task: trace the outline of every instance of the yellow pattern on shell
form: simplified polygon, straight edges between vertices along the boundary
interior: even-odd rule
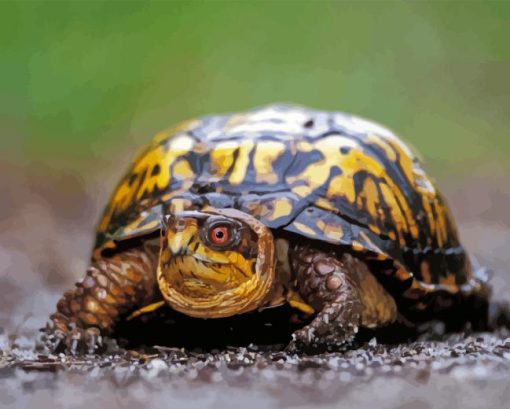
[[[327,223],[320,219],[318,219],[316,223],[319,230],[323,232],[326,236],[332,239],[332,240],[341,241],[344,232],[343,231],[342,226],[331,223]]]
[[[151,144],[149,149],[139,156],[133,164],[132,168],[128,174],[123,180],[110,200],[109,211],[104,215],[98,230],[106,230],[110,221],[112,214],[122,212],[134,203],[138,202],[145,196],[149,196],[157,189],[164,191],[173,179],[183,180],[192,178],[194,175],[188,163],[183,159],[178,162],[178,159],[182,157],[192,150],[195,144],[194,140],[187,135],[179,135],[169,139],[167,143]],[[170,172],[172,164],[174,164],[172,175]]]
[[[268,141],[262,141],[256,145],[255,149],[256,149],[254,157],[254,167],[256,171],[256,181],[259,183],[266,183],[273,184],[277,182],[279,177],[278,178],[277,169],[273,169],[273,163],[279,156],[285,152],[286,148],[285,144],[280,142]]]
[[[238,144],[234,141],[226,141],[217,144],[215,148],[211,151],[210,158],[210,167],[212,175],[220,178],[225,176],[231,167],[234,161],[234,151],[238,148]]]
[[[255,145],[253,141],[249,140],[245,140],[240,143],[238,147],[238,157],[234,165],[232,172],[229,177],[229,183],[235,185],[240,185],[244,181],[248,168],[250,161],[250,154]]]
[[[293,207],[292,203],[289,199],[285,198],[280,198],[282,199],[277,199],[272,202],[273,209],[269,211],[268,216],[269,220],[273,220],[290,215],[292,213]]]
[[[392,257],[404,257],[397,251],[404,248],[419,248],[446,249],[459,246],[455,226],[446,204],[410,148],[389,130],[371,122],[351,115],[320,112],[297,106],[272,105],[264,108],[233,115],[206,117],[180,124],[155,136],[133,163],[131,168],[114,193],[99,225],[96,254],[107,248],[115,249],[115,243],[109,238],[117,232],[122,232],[120,239],[126,238],[140,226],[141,234],[158,222],[145,223],[145,212],[149,213],[154,205],[165,204],[165,211],[191,208],[190,192],[199,196],[205,192],[222,192],[233,197],[250,195],[251,203],[245,202],[242,207],[272,227],[293,226],[295,232],[314,239],[353,244],[362,251],[378,245],[386,245],[393,250]],[[314,206],[335,216],[313,221],[304,214],[297,223],[295,217],[306,208]],[[365,228],[366,237],[361,237],[358,228],[349,228],[351,222]],[[343,226],[334,224],[335,217],[345,217]],[[433,276],[432,281],[438,281],[441,277]],[[188,199],[175,198],[181,194]]]
[[[298,222],[294,222],[293,225],[299,230],[303,233],[308,236],[315,236],[316,234],[314,230],[304,224]]]
[[[391,178],[387,177],[387,171],[379,161],[363,151],[356,141],[340,135],[333,135],[318,140],[313,143],[298,143],[298,148],[309,152],[314,149],[322,153],[324,159],[318,162],[311,163],[301,174],[288,178],[289,185],[298,181],[305,181],[305,185],[298,185],[291,190],[299,196],[305,197],[322,186],[326,186],[326,194],[322,202],[316,201],[317,205],[328,210],[335,207],[331,204],[325,205],[324,199],[333,200],[337,197],[342,197],[349,202],[361,208],[362,197],[366,199],[366,211],[376,220],[383,221],[380,211],[381,199],[386,201],[389,206],[402,243],[404,242],[403,234],[410,233],[413,238],[418,238],[419,232],[414,220],[412,212],[400,189]],[[381,180],[379,184],[382,191],[383,197],[381,198],[372,179],[367,179],[361,192],[356,192],[354,181],[354,175],[363,170],[369,175]],[[326,184],[332,167],[339,167],[342,173],[335,176]],[[375,233],[380,233],[377,227]]]

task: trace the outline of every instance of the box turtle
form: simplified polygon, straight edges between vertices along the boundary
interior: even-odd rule
[[[286,303],[310,318],[309,323],[292,334],[291,348],[342,345],[352,340],[360,327],[379,328],[401,319],[411,322],[449,316],[455,309],[483,322],[489,290],[484,278],[475,276],[446,203],[412,151],[387,128],[349,114],[319,111],[292,105],[270,105],[243,113],[208,116],[188,121],[156,135],[135,160],[115,190],[100,220],[90,266],[83,280],[63,295],[45,330],[50,346],[74,352],[93,352],[119,321],[168,305],[174,310],[192,317],[210,319],[254,312]]]

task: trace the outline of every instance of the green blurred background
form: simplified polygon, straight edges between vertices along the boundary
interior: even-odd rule
[[[241,110],[274,101],[290,101],[325,109],[352,112],[384,123],[417,147],[434,175],[470,175],[474,168],[506,174],[509,168],[510,142],[508,131],[510,124],[510,2],[291,2],[240,1],[174,2],[37,2],[0,3],[0,159],[9,163],[67,169],[86,177],[91,172],[100,172],[119,159],[123,161],[154,133],[182,119],[208,113]]]

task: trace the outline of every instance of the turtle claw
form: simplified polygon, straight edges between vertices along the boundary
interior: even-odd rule
[[[285,352],[289,353],[309,352],[311,350],[315,340],[313,333],[313,328],[308,326],[296,331],[292,335],[292,339],[289,343],[285,348]]]
[[[102,343],[102,339],[101,334],[98,328],[94,327],[86,328],[86,332],[88,341],[87,345],[88,349],[87,349],[89,354],[93,353],[96,349],[96,347],[100,348],[103,346]]]
[[[288,345],[283,349],[284,351],[285,352],[289,354],[295,354],[299,352],[299,349],[296,344],[294,340],[291,340]]]
[[[292,338],[291,340],[284,349],[285,352],[291,354],[297,353],[299,349],[297,346],[296,341],[295,334],[292,334]]]
[[[306,349],[306,344],[303,340],[303,335],[301,334],[304,330],[300,330],[295,332],[292,334],[292,339],[289,343],[284,349],[284,351],[288,353],[295,354],[300,352],[304,352]]]
[[[340,330],[338,331],[331,331],[324,333],[320,333],[321,327],[313,322],[312,323],[297,331],[292,334],[292,339],[285,349],[286,352],[291,353],[300,353],[298,352],[314,354],[327,351],[335,351],[342,350],[351,344],[354,338],[353,334],[348,334]]]
[[[46,327],[42,329],[43,334],[42,338],[42,342],[46,350],[55,353],[69,353],[73,355],[92,354],[99,352],[103,346],[102,337],[99,329],[95,327],[84,328],[78,327],[75,323],[64,317],[52,317],[52,321],[49,322]]]

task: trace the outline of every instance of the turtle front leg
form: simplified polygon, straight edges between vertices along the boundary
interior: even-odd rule
[[[326,253],[312,248],[299,247],[290,253],[291,264],[296,277],[297,286],[300,294],[318,313],[311,323],[293,334],[293,339],[288,349],[292,350],[301,348],[339,346],[352,340],[357,332],[362,320],[362,300],[355,275],[352,272],[352,257],[347,257],[342,260],[337,259],[335,255]]]
[[[397,306],[394,299],[383,287],[371,272],[367,264],[362,260],[347,253],[343,254],[340,258],[333,252],[327,253],[320,250],[304,246],[298,246],[289,254],[299,293],[318,313],[310,324],[294,333],[290,349],[301,346],[308,347],[338,347],[353,340],[360,326],[371,328],[383,327],[395,321],[398,315]]]
[[[146,247],[127,250],[110,257],[98,260],[88,269],[85,278],[76,284],[74,288],[66,292],[57,304],[57,311],[50,316],[50,320],[45,329],[45,343],[51,350],[58,351],[64,350],[74,354],[84,352],[91,353],[95,351],[101,343],[101,337],[110,333],[118,320],[122,315],[153,300],[157,292],[156,287],[155,271],[157,260],[156,252]]]

